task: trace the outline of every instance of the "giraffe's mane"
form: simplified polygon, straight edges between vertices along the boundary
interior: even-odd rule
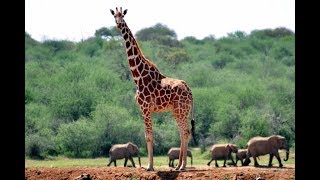
[[[140,48],[138,43],[134,37],[126,22],[124,21],[125,22],[125,26],[127,27],[130,32],[129,35],[131,36],[137,47],[137,49],[139,53],[140,54],[142,59],[145,60],[148,65],[152,66],[158,71],[159,71],[156,65],[145,57]]]
[[[138,44],[138,43],[132,35],[134,42],[135,40],[136,46],[137,44],[137,49],[141,56],[142,56],[142,60],[143,58],[147,63],[148,65],[152,66],[157,70],[159,71],[156,65],[145,57],[140,48]]]

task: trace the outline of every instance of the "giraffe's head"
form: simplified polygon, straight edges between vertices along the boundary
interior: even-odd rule
[[[120,7],[120,11],[119,12],[117,6],[116,8],[116,12],[114,12],[111,8],[110,11],[113,16],[114,16],[116,24],[117,24],[117,28],[121,29],[123,26],[124,21],[123,18],[127,12],[127,9],[122,12],[122,7]]]

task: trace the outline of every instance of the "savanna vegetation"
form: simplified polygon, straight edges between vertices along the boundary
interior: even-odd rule
[[[254,136],[265,136],[276,134],[286,137],[291,147],[295,146],[295,35],[292,31],[285,28],[254,30],[249,34],[239,31],[233,32],[224,37],[216,39],[212,34],[202,39],[197,39],[191,36],[178,41],[175,31],[162,24],[157,24],[151,27],[140,30],[135,35],[144,55],[154,63],[164,75],[185,80],[191,88],[194,96],[196,129],[196,134],[202,154],[214,143],[227,142],[234,143],[243,148],[248,140]],[[73,158],[94,157],[106,157],[112,144],[123,143],[130,141],[138,145],[142,155],[147,155],[144,133],[144,125],[140,111],[134,99],[135,86],[129,70],[123,41],[115,27],[97,29],[93,37],[77,42],[73,42],[65,40],[46,40],[42,42],[36,41],[26,31],[25,36],[25,153],[28,158],[43,158],[60,155]],[[176,123],[169,111],[153,115],[154,145],[154,155],[164,155],[171,146],[179,146],[179,136]],[[191,140],[190,147],[196,147]]]

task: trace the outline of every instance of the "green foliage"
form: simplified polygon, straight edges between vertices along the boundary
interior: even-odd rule
[[[77,48],[78,48],[78,51],[80,51],[84,53],[86,55],[90,57],[97,56],[99,52],[103,45],[103,39],[101,37],[97,36],[98,37],[93,37],[89,38],[83,42],[80,43]]]
[[[91,153],[91,149],[95,146],[97,139],[96,125],[84,118],[77,121],[71,123],[63,124],[59,127],[58,132],[56,139],[58,146],[61,147],[61,152],[65,155],[71,157],[90,157],[92,152]]]
[[[247,34],[245,32],[241,31],[236,31],[232,33],[228,33],[228,37],[231,38],[242,40],[246,38],[247,36]]]
[[[157,154],[161,154],[165,155],[171,147],[179,147],[180,145],[180,139],[178,131],[177,124],[171,114],[170,112],[170,117],[169,117],[165,120],[166,122],[159,124],[158,123],[153,127],[154,133],[154,153]],[[156,119],[159,120],[159,118]]]
[[[215,124],[210,131],[212,134],[216,134],[222,138],[232,139],[236,137],[239,133],[240,123],[240,112],[238,108],[234,105],[232,104],[230,105],[225,105],[221,107],[218,108],[216,112],[216,119],[220,120],[219,121],[215,123]]]
[[[217,57],[216,56],[212,62],[212,66],[217,69],[221,69],[225,67],[228,63],[235,61],[235,59],[232,55],[224,54],[219,54]]]
[[[95,36],[97,37],[101,37],[107,39],[114,38],[118,36],[121,36],[121,32],[114,26],[108,28],[107,27],[103,27],[95,31]]]
[[[174,67],[175,69],[179,64],[184,63],[188,63],[186,62],[190,61],[190,57],[188,53],[184,50],[186,49],[178,48],[168,48],[164,47],[162,51],[162,52],[159,53],[160,58],[164,60],[162,61],[166,61],[169,65]]]
[[[60,51],[69,51],[76,47],[75,46],[73,42],[64,40],[60,41],[56,40],[47,40],[43,42],[43,46],[49,48],[51,53],[54,54],[55,54]]]
[[[207,156],[206,152],[214,143],[225,142],[234,143],[243,148],[252,136],[268,136],[274,134],[278,134],[286,137],[291,147],[295,145],[295,36],[293,32],[285,28],[267,29],[253,31],[249,34],[239,31],[231,32],[228,36],[217,39],[211,34],[201,40],[191,36],[178,40],[174,31],[161,23],[138,31],[136,36],[140,47],[144,55],[157,65],[158,69],[166,76],[185,80],[192,89],[194,100],[194,113],[196,135],[202,156]],[[54,155],[64,155],[72,157],[91,157],[108,156],[108,151],[113,144],[131,142],[137,144],[143,156],[147,155],[144,131],[144,123],[139,109],[134,98],[136,88],[129,69],[123,39],[120,39],[119,30],[114,27],[97,29],[95,36],[79,42],[49,40],[42,42],[35,41],[29,34],[25,32],[25,153],[28,157],[41,159]],[[154,134],[154,155],[165,154],[170,147],[180,145],[180,140],[177,125],[171,113],[152,114],[152,119]],[[195,146],[191,140],[188,146]]]
[[[250,36],[256,37],[259,38],[270,38],[268,37],[275,38],[279,38],[287,36],[292,36],[295,34],[292,31],[286,28],[282,27],[277,27],[279,28],[271,29],[255,30],[251,32]]]
[[[153,26],[148,28],[145,28],[139,31],[135,34],[136,38],[143,41],[152,40],[164,37],[169,37],[173,39],[176,39],[177,37],[176,33],[172,30],[170,30],[167,26],[160,23],[158,23]]]
[[[242,139],[238,143],[240,148],[241,147],[245,147],[246,142],[251,138],[255,136],[267,136],[271,135],[270,128],[271,130],[270,125],[267,120],[263,113],[255,108],[249,108],[245,110],[242,112],[240,122],[242,128],[240,130],[241,135]]]
[[[184,41],[185,41],[192,44],[203,44],[203,41],[197,39],[193,36],[188,36],[183,39],[181,40]]]
[[[39,131],[40,132],[34,133],[28,133],[25,138],[25,154],[31,158],[38,159],[43,159],[50,155],[57,155],[56,149],[55,145],[53,141],[53,137],[50,131],[50,129],[46,128],[44,128]]]
[[[94,156],[108,155],[109,150],[113,144],[126,143],[130,141],[136,144],[140,147],[144,144],[144,134],[143,121],[139,121],[132,118],[126,109],[117,107],[112,105],[108,103],[104,103],[102,104],[98,104],[95,111],[93,113],[93,122],[97,125],[96,130],[98,134],[98,140],[94,152]]]
[[[154,41],[163,45],[169,46],[172,47],[180,47],[181,45],[179,41],[177,40],[177,36],[175,32],[167,27],[167,26],[160,23],[158,23],[153,26],[148,28],[140,29],[135,35],[138,40],[147,41]]]

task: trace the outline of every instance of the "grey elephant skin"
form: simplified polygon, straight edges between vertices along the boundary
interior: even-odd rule
[[[218,167],[219,167],[217,161],[218,160],[224,160],[224,164],[223,167],[226,167],[226,161],[227,159],[231,159],[233,165],[235,165],[235,163],[232,157],[231,153],[237,153],[238,151],[238,149],[236,145],[234,144],[216,144],[214,145],[213,145],[210,151],[212,156],[212,158],[208,163],[207,165],[210,166],[210,164],[214,159],[215,161],[215,166]]]
[[[238,149],[238,152],[236,154],[236,160],[235,164],[237,165],[237,162],[240,160],[242,167],[243,165],[243,160],[246,159],[247,149]]]
[[[286,157],[283,161],[287,161],[289,157],[289,148],[288,144],[286,140],[283,136],[277,135],[271,135],[273,136],[265,137],[258,136],[252,138],[248,141],[247,146],[248,151],[246,155],[246,159],[244,163],[244,166],[246,166],[250,163],[250,159],[248,159],[252,156],[254,160],[254,166],[258,167],[259,165],[257,161],[257,157],[263,155],[269,154],[270,155],[269,159],[269,163],[268,166],[271,167],[272,165],[272,161],[274,156],[276,157],[279,163],[279,167],[283,167],[283,165],[281,162],[281,158],[280,158],[278,150],[282,149],[286,150]]]
[[[110,166],[111,163],[114,162],[114,166],[118,166],[116,164],[116,160],[125,158],[124,165],[124,167],[126,167],[128,159],[131,161],[133,167],[135,167],[135,164],[132,157],[137,156],[138,156],[139,165],[141,168],[141,163],[139,151],[137,145],[134,144],[130,142],[129,142],[125,144],[116,144],[111,147],[109,151],[109,162],[107,166]]]
[[[169,167],[174,167],[174,161],[175,159],[179,159],[180,149],[181,148],[175,147],[171,148],[170,148],[167,154],[169,158]],[[188,148],[187,152],[187,156],[191,158],[191,165],[192,167],[193,160],[192,153]]]

